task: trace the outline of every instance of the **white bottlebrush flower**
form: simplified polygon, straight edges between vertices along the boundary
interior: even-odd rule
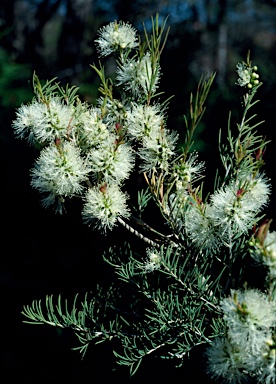
[[[137,31],[128,23],[122,22],[123,21],[117,22],[116,21],[108,24],[100,29],[98,33],[99,37],[95,41],[100,56],[106,56],[112,53],[127,49],[135,49],[138,45]]]
[[[263,207],[268,201],[268,197],[270,189],[266,181],[262,176],[251,181],[244,181],[245,189],[237,187],[234,183],[231,183],[227,186],[215,192],[211,197],[211,205],[208,214],[209,219],[213,221],[214,225],[221,228],[222,236],[228,232],[245,233],[255,224],[257,215]]]
[[[270,327],[275,326],[276,310],[274,303],[268,300],[268,297],[256,290],[250,289],[252,290],[240,291],[231,290],[231,297],[223,299],[221,303],[221,307],[224,314],[224,319],[228,328],[228,335],[232,342],[240,349],[250,354],[259,355],[264,350],[270,331]]]
[[[239,384],[247,382],[247,376],[243,369],[243,365],[241,357],[241,351],[235,348],[229,341],[226,337],[217,337],[213,342],[207,349],[206,353],[207,361],[207,371],[213,379],[220,380],[224,383],[235,384]]]
[[[43,149],[39,157],[31,170],[31,185],[47,196],[41,201],[45,207],[54,203],[57,197],[72,197],[73,195],[82,193],[83,189],[82,183],[86,180],[90,170],[87,167],[81,157],[79,149],[69,142],[64,142],[57,146],[53,144]]]
[[[167,172],[173,156],[175,155],[175,146],[178,136],[174,133],[170,133],[164,128],[159,129],[159,135],[149,137],[145,136],[142,141],[142,146],[139,150],[138,153],[141,159],[142,159],[142,163],[140,167],[142,172],[150,172],[155,169],[160,169],[163,171]]]
[[[222,241],[213,224],[209,219],[208,216],[209,205],[206,204],[204,210],[199,209],[199,207],[195,204],[190,204],[186,206],[188,208],[183,217],[183,222],[185,226],[185,230],[189,239],[191,240],[195,247],[208,253],[212,253],[216,251],[221,247]]]
[[[33,144],[36,140],[34,136],[34,128],[37,122],[36,115],[37,109],[41,110],[40,109],[40,104],[36,102],[33,103],[29,105],[22,105],[16,112],[16,118],[12,123],[12,127],[17,138],[27,138],[30,144]]]
[[[158,137],[160,129],[164,124],[164,115],[160,112],[160,108],[156,105],[146,105],[134,104],[127,114],[125,125],[130,136],[138,140],[140,140],[147,136],[152,138],[154,137]]]
[[[106,141],[110,135],[109,131],[106,124],[105,125],[101,117],[101,113],[100,109],[96,108],[91,108],[84,113],[79,117],[78,121],[82,127],[81,134],[82,137],[80,138],[82,146],[82,149],[86,147],[87,148],[96,147]]]
[[[85,202],[82,213],[83,218],[85,223],[92,225],[104,231],[107,229],[112,229],[115,225],[117,221],[118,217],[129,217],[130,214],[126,204],[127,196],[120,189],[118,185],[114,184],[110,185],[104,184],[105,185],[92,187],[88,191],[85,198]]]
[[[265,176],[261,174],[256,177],[257,178],[246,180],[246,200],[252,207],[252,209],[259,212],[264,206],[266,206],[269,200],[269,196],[271,192],[271,186],[269,181]]]
[[[128,144],[123,143],[118,145],[117,141],[116,136],[110,134],[106,141],[101,143],[97,148],[91,150],[88,154],[88,161],[91,168],[92,172],[97,173],[101,173],[104,180],[108,183],[119,183],[128,177],[130,173],[134,166],[134,156],[133,152],[131,148]]]
[[[231,290],[231,297],[223,299],[221,305],[223,311],[225,315],[226,322],[230,324],[234,322],[244,322],[245,320],[253,324],[257,327],[263,327],[268,328],[275,325],[276,314],[275,311],[276,309],[274,304],[270,301],[266,295],[261,292],[257,290],[250,289],[242,291],[240,290]],[[244,312],[239,308],[244,307]]]
[[[139,96],[141,94],[155,93],[157,88],[160,77],[160,69],[158,63],[154,69],[149,52],[140,59],[141,60],[135,61],[134,59],[128,60],[120,66],[118,67],[116,80],[118,85],[123,85],[124,90],[129,91],[135,96]]]
[[[69,132],[71,132],[74,127],[74,111],[72,107],[62,103],[59,98],[52,98],[48,104],[42,103],[35,100],[29,105],[24,105],[19,108],[17,112],[17,118],[14,120],[12,125],[15,131],[15,134],[19,137],[25,138],[27,137],[30,142],[36,140],[41,143],[53,141],[57,138],[63,138],[67,136]]]

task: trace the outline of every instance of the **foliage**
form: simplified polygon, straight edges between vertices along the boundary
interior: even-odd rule
[[[166,22],[160,25],[158,15],[152,21],[151,34],[144,30],[144,37],[138,37],[135,29],[128,23],[114,22],[101,29],[96,44],[99,56],[105,57],[113,53],[118,65],[114,81],[107,77],[103,64],[91,65],[101,79],[100,94],[96,107],[80,101],[75,87],[62,87],[53,79],[42,86],[37,76],[33,77],[34,97],[31,103],[20,107],[13,125],[16,136],[42,148],[31,172],[31,185],[43,194],[42,203],[45,207],[52,206],[60,213],[64,213],[66,200],[77,197],[83,200],[82,215],[85,223],[106,233],[119,224],[137,236],[147,246],[143,254],[136,253],[134,244],[127,244],[122,248],[112,248],[103,257],[114,269],[118,278],[106,293],[100,287],[96,292],[86,295],[81,303],[75,298],[72,309],[59,297],[56,305],[52,296],[46,297],[46,307],[38,300],[24,307],[23,313],[29,322],[73,329],[80,341],[79,351],[84,354],[89,344],[115,339],[121,342],[114,352],[119,364],[128,366],[131,374],[135,373],[146,356],[153,354],[160,357],[174,359],[179,366],[192,349],[202,344],[207,346],[207,369],[213,377],[235,383],[251,376],[260,382],[275,383],[275,321],[276,313],[275,232],[269,232],[269,223],[259,225],[262,210],[268,203],[270,184],[262,169],[266,140],[256,131],[259,125],[251,111],[256,103],[255,96],[261,84],[256,66],[252,66],[249,55],[246,61],[237,65],[238,84],[243,90],[243,114],[240,122],[233,126],[229,117],[227,143],[220,142],[219,149],[225,173],[216,177],[213,193],[206,194],[203,188],[204,165],[192,150],[193,134],[204,113],[206,100],[215,76],[202,77],[195,93],[190,96],[189,115],[184,120],[186,135],[183,148],[177,151],[178,136],[166,127],[168,100],[162,101],[163,94],[158,91],[161,74],[160,57],[167,39]],[[250,255],[267,269],[267,279],[263,285],[262,293],[249,286],[243,270]],[[138,191],[138,206],[131,209],[125,183],[133,172],[143,173],[148,188]],[[158,205],[164,224],[162,231],[154,229],[143,220],[151,199]]]

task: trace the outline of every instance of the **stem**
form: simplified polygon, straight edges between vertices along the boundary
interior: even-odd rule
[[[118,222],[133,234],[148,244],[152,246],[159,247],[160,247],[160,245],[152,240],[144,236],[139,232],[126,223],[122,218],[118,217]]]
[[[178,244],[177,244],[173,241],[169,239],[170,236],[174,236],[174,234],[168,235],[167,236],[156,230],[140,219],[136,218],[135,216],[131,216],[131,218],[136,224],[140,225],[146,229],[147,230],[157,235],[163,239],[167,242],[170,242],[171,245],[175,247],[178,247]]]

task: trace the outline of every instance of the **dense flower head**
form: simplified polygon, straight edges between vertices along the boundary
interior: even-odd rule
[[[276,312],[275,303],[271,302],[266,295],[256,290],[250,289],[252,290],[238,291],[231,290],[231,297],[223,299],[221,305],[224,315],[224,319],[228,327],[228,334],[233,343],[241,349],[253,354],[260,354],[265,347],[265,344],[270,334],[270,327],[275,326]]]
[[[276,314],[275,309],[276,311],[275,305],[269,301],[268,297],[261,292],[257,290],[250,289],[250,290],[239,291],[233,290],[231,292],[231,297],[222,300],[221,305],[226,323],[233,328],[233,324],[237,324],[238,328],[242,323],[250,323],[259,328],[261,327],[268,328],[275,325]]]
[[[221,247],[222,243],[222,239],[220,235],[217,231],[212,222],[208,217],[208,212],[210,207],[207,203],[202,210],[196,203],[185,206],[186,210],[185,215],[183,213],[183,221],[185,225],[185,230],[189,239],[190,239],[195,247],[208,253],[213,253]]]
[[[142,141],[142,146],[139,150],[138,153],[141,159],[142,159],[142,163],[140,167],[142,172],[150,172],[158,168],[165,172],[169,170],[170,163],[172,158],[175,154],[175,147],[178,136],[174,132],[170,133],[164,128],[160,128],[158,136],[145,136]]]
[[[128,111],[126,120],[125,125],[130,136],[138,140],[142,140],[146,136],[153,138],[154,137],[158,137],[160,129],[164,124],[164,117],[159,108],[158,105],[149,105],[133,104],[131,110]]]
[[[223,379],[225,383],[234,384],[239,384],[247,382],[247,376],[243,369],[243,363],[241,357],[241,351],[233,346],[226,337],[217,337],[213,342],[208,348],[206,352],[207,362],[207,372],[215,379]]]
[[[117,140],[115,135],[110,134],[97,148],[91,150],[88,154],[88,161],[91,168],[92,172],[97,173],[101,173],[104,180],[108,183],[113,183],[111,182],[119,183],[128,177],[130,173],[134,166],[134,154],[131,148],[128,144],[124,143],[118,145]]]
[[[109,185],[103,184],[88,189],[87,193],[85,197],[85,202],[82,213],[83,218],[85,223],[89,225],[93,224],[93,226],[97,227],[105,232],[107,228],[108,229],[112,229],[116,224],[118,217],[129,217],[130,214],[126,202],[127,198],[126,194],[122,192],[117,184],[113,184]]]
[[[160,69],[158,63],[154,69],[153,67],[150,55],[148,52],[145,56],[138,60],[132,59],[128,60],[122,64],[118,67],[116,80],[118,85],[123,85],[124,90],[129,91],[135,96],[142,94],[154,93],[157,89],[160,76]]]
[[[107,125],[103,121],[101,116],[101,112],[99,108],[92,107],[83,113],[81,115],[78,119],[78,123],[82,126],[81,134],[82,132],[81,138],[80,136],[82,149],[87,148],[96,147],[105,141],[110,136],[109,131]]]
[[[53,144],[43,149],[39,157],[31,170],[31,185],[47,196],[41,201],[45,207],[55,203],[56,197],[72,197],[73,195],[82,193],[83,189],[82,183],[86,180],[90,171],[81,157],[79,149],[69,142],[65,142],[58,145]]]
[[[99,37],[95,41],[100,56],[107,56],[112,53],[127,49],[135,49],[138,45],[137,31],[129,24],[121,21],[117,22],[116,21],[108,24],[100,29],[98,33]]]
[[[211,346],[207,349],[208,367],[209,373],[215,378],[222,378],[228,383],[234,383],[247,382],[247,374],[257,378],[258,383],[274,384],[276,364],[274,351],[275,345],[275,339],[273,342],[273,326],[275,329],[276,313],[275,302],[269,300],[266,295],[256,290],[251,289],[243,291],[231,290],[231,296],[222,300],[221,305],[226,326],[226,337],[216,339]],[[240,373],[241,376],[234,377]],[[231,376],[232,372],[236,375]]]
[[[257,215],[263,207],[267,204],[270,188],[267,181],[263,177],[259,177],[252,180],[244,180],[241,185],[244,185],[244,189],[239,187],[236,183],[232,182],[225,187],[215,192],[211,197],[211,205],[208,211],[208,216],[213,222],[215,226],[220,226],[223,235],[228,232],[246,233],[255,224]]]
[[[207,350],[206,355],[208,359],[208,371],[213,378],[222,379],[228,383],[234,383],[247,382],[248,374],[255,377],[258,372],[257,379],[258,383],[274,384],[276,363],[274,350],[275,346],[275,341],[273,341],[272,330],[275,326],[276,316],[276,309],[275,302],[269,300],[266,295],[256,290],[251,289],[243,291],[231,290],[231,296],[222,300],[221,305],[226,326],[226,337],[217,338]]]
[[[12,125],[17,136],[21,138],[28,138],[29,142],[37,141],[41,143],[53,141],[57,138],[65,138],[69,130],[72,131],[74,124],[74,111],[72,107],[63,103],[59,98],[51,98],[47,104],[35,100],[29,105],[23,105],[18,109],[16,121],[15,119]]]

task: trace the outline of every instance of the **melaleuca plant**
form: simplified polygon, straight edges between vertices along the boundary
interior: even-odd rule
[[[136,30],[129,23],[113,22],[101,29],[95,42],[100,57],[114,55],[117,67],[114,80],[107,78],[102,64],[92,66],[100,78],[100,96],[95,106],[80,101],[75,87],[62,88],[53,78],[42,86],[37,76],[33,77],[34,98],[29,104],[20,106],[12,125],[16,136],[42,149],[31,171],[31,185],[42,194],[42,203],[45,207],[52,206],[61,214],[68,199],[79,198],[83,201],[82,216],[85,223],[106,233],[118,225],[135,234],[145,245],[144,253],[137,253],[134,243],[112,248],[104,254],[104,259],[113,267],[119,279],[113,282],[110,289],[87,293],[82,302],[76,298],[71,309],[58,297],[47,296],[45,307],[38,300],[24,307],[23,313],[29,323],[73,329],[80,342],[79,350],[83,355],[90,344],[117,339],[115,355],[119,364],[128,366],[131,374],[135,373],[143,359],[152,354],[175,361],[178,366],[195,346],[206,345],[207,370],[215,380],[238,384],[252,377],[261,383],[275,383],[276,315],[276,232],[269,232],[269,221],[259,225],[263,209],[268,203],[271,190],[270,183],[263,170],[263,155],[267,142],[257,131],[256,115],[251,113],[260,84],[257,67],[252,65],[249,57],[237,66],[237,84],[243,92],[241,121],[234,126],[229,118],[226,143],[219,141],[219,151],[224,171],[215,179],[213,192],[203,190],[205,166],[192,149],[193,135],[205,111],[205,103],[215,76],[202,77],[195,93],[190,96],[189,115],[184,120],[186,134],[184,142],[177,151],[178,135],[167,127],[167,101],[161,102],[161,94],[158,90],[161,73],[160,60],[168,32],[157,16],[152,21],[152,31],[139,38]],[[243,272],[245,263],[252,256],[250,260],[266,270],[267,276],[262,290],[247,285]],[[137,206],[130,205],[125,182],[133,172],[142,172],[148,188],[139,190]],[[160,211],[165,231],[157,230],[145,222],[144,217],[150,200],[154,201]]]

